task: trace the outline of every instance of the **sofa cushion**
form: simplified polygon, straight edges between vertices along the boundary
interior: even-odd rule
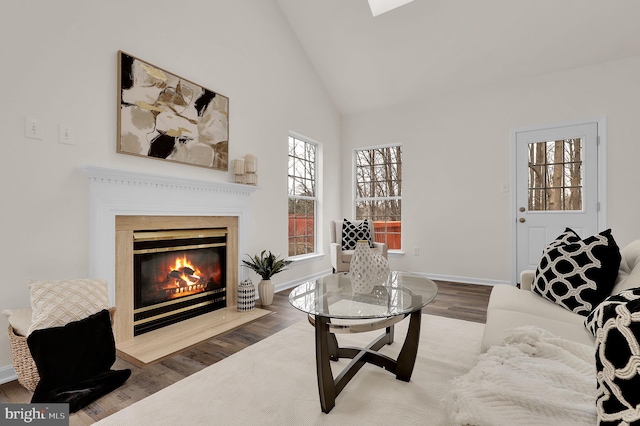
[[[635,240],[624,247],[621,251],[621,261],[617,279],[611,294],[617,294],[624,290],[640,287],[640,240]]]
[[[360,240],[364,240],[368,241],[370,247],[373,247],[373,237],[371,234],[371,228],[368,220],[352,222],[344,218],[342,229],[342,250],[355,250],[357,242]]]
[[[581,343],[592,345],[594,340],[590,333],[585,328],[583,323],[584,317],[562,308],[556,304],[535,294],[530,291],[519,289],[511,285],[495,285],[492,290],[487,310],[487,319],[481,348],[484,353],[492,346],[501,345],[509,330],[519,326],[532,325],[543,328],[561,337]]]
[[[640,418],[640,375],[638,366],[640,362],[640,289],[636,288],[624,291],[605,300],[586,318],[585,325],[594,334],[596,341],[597,397],[596,406],[599,425],[639,424]]]
[[[354,250],[342,250],[341,254],[342,260],[345,263],[350,263],[352,257],[354,252]]]
[[[556,304],[530,291],[519,289],[513,285],[500,284],[493,287],[489,303],[487,310],[499,309],[515,311],[543,317],[555,320],[577,324],[583,324],[584,316],[578,315],[570,311],[561,308]]]
[[[611,234],[611,230],[606,230],[598,234],[576,242],[567,241],[565,244],[557,239],[550,246],[545,249],[535,274],[532,291],[553,302],[575,313],[586,316],[596,306],[609,295],[617,277],[621,259],[620,250]],[[569,228],[563,235],[568,235]]]
[[[487,319],[480,351],[485,352],[491,347],[494,346],[502,345],[509,332],[516,327],[533,325],[544,329],[562,338],[587,345],[593,345],[594,340],[592,336],[585,328],[582,321],[585,318],[577,314],[573,314],[554,305],[555,311],[565,311],[574,317],[574,321],[565,321],[536,314],[519,312],[515,310],[497,309],[492,309],[487,312]]]

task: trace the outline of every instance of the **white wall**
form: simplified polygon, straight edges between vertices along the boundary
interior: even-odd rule
[[[640,56],[623,60],[531,78],[499,83],[491,86],[370,112],[343,117],[342,176],[352,176],[352,153],[354,148],[396,143],[403,143],[403,247],[406,253],[402,258],[391,258],[391,268],[415,271],[478,282],[506,281],[510,280],[510,194],[501,192],[501,184],[510,182],[510,129],[536,125],[606,117],[607,167],[607,202],[608,224],[621,247],[640,236],[638,217],[640,206],[636,185],[640,180],[640,169],[637,165],[640,155],[640,85],[637,77],[640,73]],[[347,191],[342,194],[343,215],[352,216],[353,192]],[[420,247],[420,256],[413,256],[413,247]]]
[[[0,309],[29,306],[27,280],[84,277],[88,271],[88,181],[76,166],[93,165],[215,181],[232,181],[231,173],[116,154],[116,116],[117,50],[121,50],[230,97],[230,160],[251,152],[259,158],[259,191],[251,195],[252,218],[249,252],[267,249],[287,255],[287,198],[286,194],[287,136],[290,129],[320,142],[326,158],[339,158],[340,117],[274,0],[187,0],[180,2],[161,0],[124,0],[98,1],[75,0],[37,1],[6,0],[0,18],[3,89],[0,98],[0,145],[0,174],[2,178],[0,223],[2,271]],[[278,276],[276,280],[289,281],[330,269],[327,257],[314,262],[304,263]],[[24,117],[39,118],[44,125],[44,140],[27,139],[24,135]],[[324,188],[338,188],[341,169],[336,161],[324,161]],[[77,144],[70,146],[57,143],[58,124],[73,126]],[[0,380],[11,360],[6,333],[0,333]],[[338,197],[326,197],[320,214],[325,217],[339,216]],[[0,329],[7,330],[6,320],[2,315]]]

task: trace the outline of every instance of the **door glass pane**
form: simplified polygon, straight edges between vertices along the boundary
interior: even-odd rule
[[[529,143],[529,162],[528,203],[530,211],[547,211],[582,210],[582,148],[583,140],[578,138],[560,140]]]

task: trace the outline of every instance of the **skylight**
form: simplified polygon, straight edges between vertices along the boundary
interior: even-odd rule
[[[371,11],[374,17],[389,11],[406,4],[411,2],[414,0],[368,0]]]

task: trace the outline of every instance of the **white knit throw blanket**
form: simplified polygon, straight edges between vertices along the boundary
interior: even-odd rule
[[[452,389],[445,401],[452,425],[494,426],[505,425],[555,425],[596,425],[596,387],[595,348],[563,339],[537,327],[519,327],[511,331],[502,346],[492,347],[487,353],[480,355],[478,364],[466,374],[452,381]]]

